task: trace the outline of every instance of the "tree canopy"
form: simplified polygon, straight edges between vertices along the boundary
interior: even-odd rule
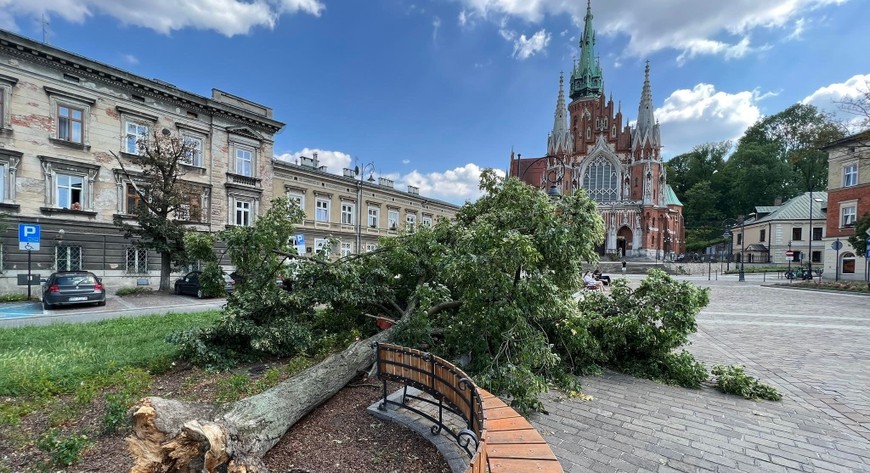
[[[694,386],[706,378],[706,370],[685,354],[671,353],[694,328],[694,316],[706,302],[706,291],[670,279],[663,273],[654,274],[635,291],[623,283],[614,283],[613,297],[593,295],[579,305],[574,296],[583,286],[581,274],[597,262],[595,247],[605,232],[594,202],[582,192],[553,201],[541,191],[512,178],[501,178],[489,169],[481,175],[482,198],[461,208],[454,221],[442,219],[432,226],[381,240],[377,251],[330,260],[327,250],[312,257],[300,257],[287,243],[299,214],[286,199],[278,199],[254,227],[221,232],[229,255],[245,279],[243,285],[229,298],[224,318],[213,328],[174,336],[189,359],[218,366],[251,357],[309,355],[325,352],[376,330],[370,315],[397,319],[396,336],[399,342],[438,354],[461,365],[481,385],[512,400],[520,410],[542,408],[537,398],[552,382],[571,392],[578,390],[575,374],[597,370],[598,366],[615,366]],[[293,291],[282,291],[275,283],[276,274],[293,280]]]

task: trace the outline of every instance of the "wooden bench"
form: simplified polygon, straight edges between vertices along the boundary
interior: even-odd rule
[[[452,436],[471,458],[466,473],[524,473],[528,472],[563,473],[561,466],[544,439],[529,422],[497,397],[478,387],[463,371],[439,357],[421,351],[386,343],[376,343],[378,377],[383,381],[383,399],[378,409],[385,410],[391,405],[410,410],[433,422],[431,433],[436,436],[443,431]],[[466,428],[457,431],[445,425],[444,415],[445,411],[461,417],[466,422]],[[403,394],[400,401],[389,400],[387,394],[387,381],[397,382],[403,385]],[[437,417],[407,404],[409,399],[420,401],[437,407]],[[408,393],[408,387],[413,387],[429,395],[430,399]]]

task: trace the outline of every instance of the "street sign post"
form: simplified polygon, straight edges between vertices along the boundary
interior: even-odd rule
[[[295,237],[295,245],[297,252],[300,256],[304,256],[306,252],[304,234],[297,234]]]
[[[28,259],[28,271],[27,273],[28,301],[31,297],[31,286],[32,282],[31,275],[31,257],[32,251],[40,251],[40,239],[41,233],[40,225],[36,224],[19,223],[19,249],[27,251]]]
[[[790,258],[793,257],[794,254],[793,251],[789,250],[785,252],[785,255]]]
[[[835,281],[839,281],[839,252],[843,245],[841,241],[837,238],[831,245],[831,248],[836,251],[835,270]]]

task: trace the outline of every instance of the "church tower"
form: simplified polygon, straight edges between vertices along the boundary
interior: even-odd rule
[[[621,106],[605,96],[602,70],[595,54],[596,37],[592,22],[591,0],[588,0],[580,44],[580,59],[574,62],[569,83],[569,104],[565,113],[564,75],[560,75],[560,80],[553,127],[547,139],[547,155],[540,158],[512,158],[510,172],[532,185],[546,189],[555,183],[563,195],[583,189],[596,204],[605,224],[606,236],[599,248],[599,253],[647,259],[669,259],[685,251],[682,205],[666,181],[666,175],[662,161],[659,124],[655,121],[650,78],[650,64],[646,64],[637,121],[633,127],[624,122]]]

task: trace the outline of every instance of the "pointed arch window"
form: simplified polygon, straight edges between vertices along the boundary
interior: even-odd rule
[[[586,139],[588,140],[592,138],[591,127],[588,127],[587,125],[586,132]]]
[[[588,195],[597,202],[612,202],[618,200],[618,172],[615,166],[603,156],[598,155],[590,164],[586,169],[583,178],[583,186],[587,191]]]

